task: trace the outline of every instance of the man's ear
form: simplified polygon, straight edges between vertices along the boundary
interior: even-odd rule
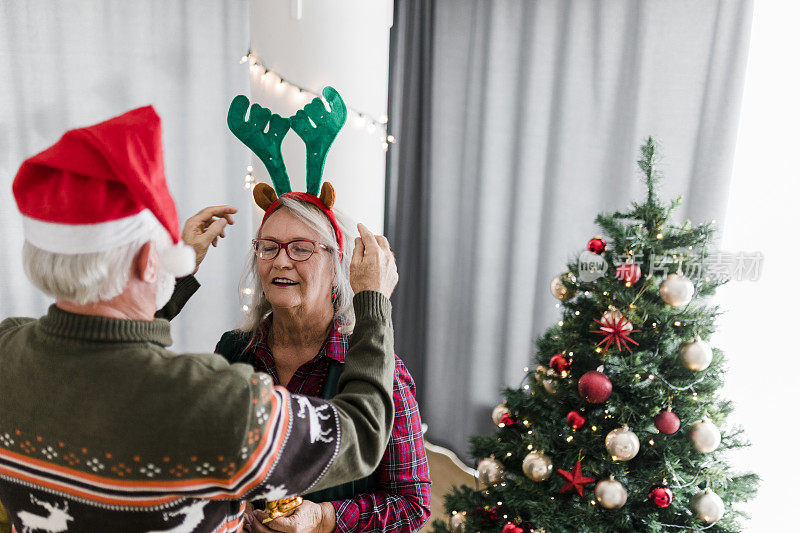
[[[158,275],[158,257],[155,246],[154,241],[149,241],[140,248],[134,262],[135,269],[134,273],[139,280],[149,283],[156,283]]]

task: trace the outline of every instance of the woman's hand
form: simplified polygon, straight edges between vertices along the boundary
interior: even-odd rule
[[[360,237],[356,239],[350,270],[350,282],[354,293],[369,290],[380,292],[389,299],[398,281],[398,274],[395,259],[388,242],[384,236],[375,236],[362,224],[357,224]]]
[[[248,502],[245,514],[244,530],[253,533],[270,533],[275,532],[298,533],[304,532],[317,533],[330,533],[334,531],[336,523],[335,511],[331,503],[326,502],[319,504],[306,500],[291,513],[271,521],[265,525],[260,522],[268,517],[268,514],[260,510],[254,510]]]
[[[238,210],[230,205],[206,207],[195,215],[186,220],[182,233],[182,240],[194,250],[196,257],[196,272],[204,258],[210,245],[217,246],[218,238],[225,238],[225,225],[234,223],[232,215]]]

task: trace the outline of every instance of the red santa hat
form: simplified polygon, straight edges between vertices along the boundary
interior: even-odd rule
[[[166,182],[162,154],[160,118],[152,106],[135,109],[96,125],[67,131],[56,144],[23,162],[14,180],[13,190],[18,207],[23,217],[25,240],[45,251],[64,254],[79,254],[106,251],[143,238],[151,238],[161,225],[172,238],[172,246],[160,251],[161,260],[167,270],[178,276],[189,274],[196,268],[193,250],[181,242],[177,212]]]

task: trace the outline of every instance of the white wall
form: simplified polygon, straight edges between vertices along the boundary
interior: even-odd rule
[[[327,84],[339,92],[348,108],[354,108],[378,119],[386,114],[388,93],[389,30],[392,18],[392,0],[251,0],[251,51],[269,68],[279,73],[290,82],[320,93]],[[384,193],[386,153],[383,148],[380,129],[371,134],[366,128],[356,126],[354,113],[349,112],[347,123],[337,137],[327,157],[323,179],[332,183],[336,192],[336,206],[374,231],[383,232]],[[259,70],[251,71],[252,100],[288,118],[311,99],[299,99],[295,90],[277,91],[275,78],[269,77],[265,83]],[[305,144],[290,130],[283,143],[283,153],[293,190],[305,191]],[[263,165],[254,157],[255,178],[271,183]],[[299,2],[302,14],[299,20],[294,15]],[[255,216],[260,217],[262,213],[255,207]]]

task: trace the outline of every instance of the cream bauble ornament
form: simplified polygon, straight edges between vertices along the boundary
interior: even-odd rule
[[[708,418],[704,418],[690,425],[690,438],[695,449],[702,453],[710,453],[716,450],[721,441],[721,435],[719,430],[715,424]]]
[[[623,484],[618,481],[612,476],[608,478],[600,481],[595,485],[595,496],[599,504],[606,509],[619,509],[626,503],[627,497],[627,491]]]
[[[538,451],[531,451],[524,459],[522,465],[523,473],[530,479],[536,482],[541,482],[550,478],[553,470],[553,464],[551,458],[542,452]]]
[[[477,468],[479,482],[485,487],[496,484],[496,483],[500,482],[504,474],[504,470],[502,464],[492,457],[485,458],[480,461]]]
[[[492,419],[495,424],[499,426],[501,424],[505,425],[509,419],[510,415],[510,411],[505,404],[499,404],[493,409],[492,414]],[[504,421],[504,416],[506,417]]]
[[[659,289],[659,293],[663,301],[669,305],[675,307],[682,306],[689,303],[694,293],[694,286],[691,281],[680,273],[676,274],[670,274],[661,283]]]
[[[454,513],[450,516],[449,523],[449,528],[451,533],[463,533],[466,529],[466,521],[467,521],[465,513]]]
[[[613,460],[623,461],[627,461],[633,458],[638,454],[640,447],[640,443],[638,438],[634,432],[630,431],[627,426],[623,426],[608,433],[605,440],[605,445]]]
[[[553,296],[562,301],[566,301],[572,298],[576,294],[575,290],[570,288],[565,285],[564,280],[570,277],[570,273],[566,272],[553,278],[550,285],[550,289]]]
[[[696,493],[691,499],[690,506],[697,518],[701,520],[704,524],[713,524],[723,517],[725,509],[724,503],[718,494],[709,489]]]
[[[545,390],[550,394],[556,394],[558,391],[558,374],[552,369],[546,369],[546,375],[547,377],[542,380],[542,384]]]
[[[615,309],[604,312],[600,320],[601,326],[607,326],[617,324],[621,331],[629,331],[633,330],[633,325],[622,313]]]
[[[679,355],[681,364],[686,368],[693,371],[701,371],[706,369],[711,363],[713,356],[712,350],[710,345],[698,336],[691,340],[682,343],[679,348]]]

